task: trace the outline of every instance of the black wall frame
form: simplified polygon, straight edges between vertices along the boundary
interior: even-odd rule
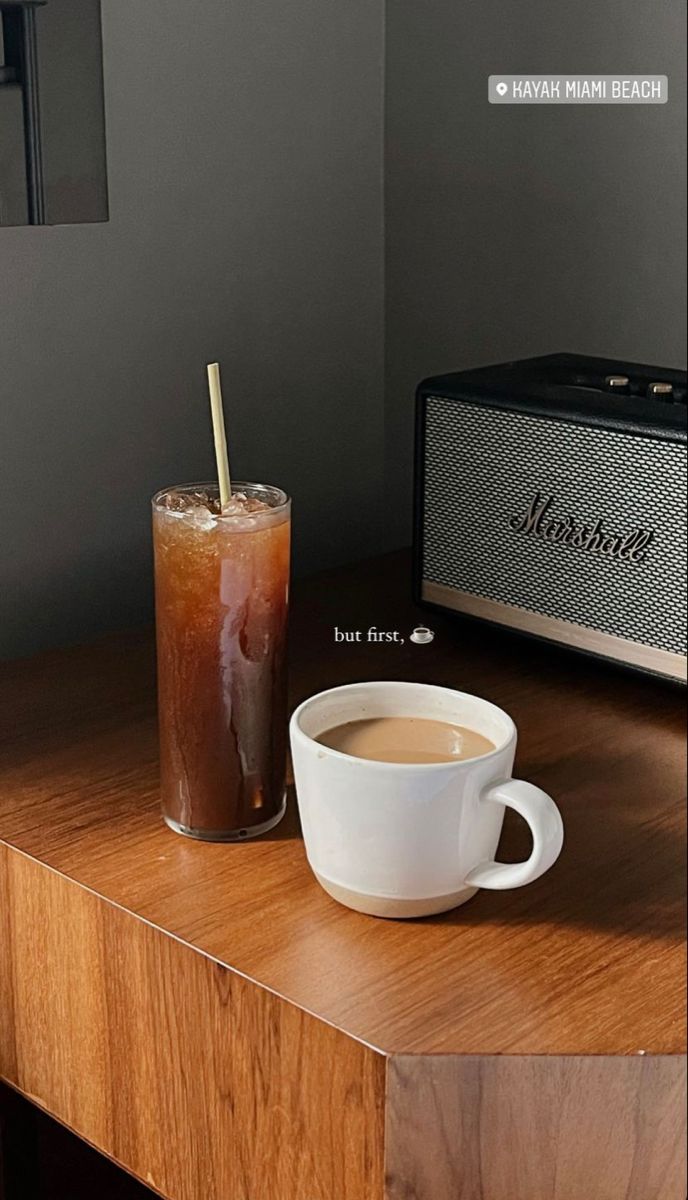
[[[5,62],[0,84],[12,82],[20,85],[22,94],[24,141],[29,225],[41,225],[45,223],[45,199],[41,137],[39,86],[37,48],[36,8],[41,6],[46,0],[0,0],[0,15],[2,19]]]

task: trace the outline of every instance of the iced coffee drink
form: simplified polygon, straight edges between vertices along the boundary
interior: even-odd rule
[[[290,501],[282,491],[268,486],[233,482],[231,499],[221,508],[217,484],[170,488],[154,496],[153,509],[162,809],[166,822],[176,831],[207,840],[233,840],[263,833],[276,824],[284,811],[287,725],[285,656],[290,544]]]

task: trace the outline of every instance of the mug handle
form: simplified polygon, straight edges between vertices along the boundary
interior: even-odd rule
[[[481,794],[480,803],[497,803],[515,810],[529,825],[533,841],[533,847],[529,859],[521,863],[507,864],[491,861],[479,864],[466,876],[466,884],[473,886],[492,889],[516,888],[531,883],[547,871],[559,856],[563,843],[563,822],[557,806],[548,794],[529,782],[513,779],[490,786]]]

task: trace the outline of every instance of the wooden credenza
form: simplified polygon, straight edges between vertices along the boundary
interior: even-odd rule
[[[685,1200],[684,832],[684,696],[663,684],[446,617],[421,615],[437,632],[431,646],[407,641],[420,616],[408,598],[408,559],[401,554],[321,576],[295,588],[292,630],[292,701],[335,683],[368,678],[422,679],[480,693],[510,711],[520,728],[517,772],[552,792],[567,824],[565,850],[554,869],[534,885],[509,893],[483,893],[452,914],[410,922],[379,921],[341,908],[320,889],[306,864],[293,797],[283,824],[261,841],[208,846],[175,836],[159,820],[153,653],[150,633],[114,636],[88,647],[51,653],[0,668],[0,1076],[170,1200]],[[503,859],[527,856],[527,833],[509,812],[500,849]],[[372,625],[406,636],[405,644],[366,642]],[[335,644],[333,626],[361,633],[361,642]]]

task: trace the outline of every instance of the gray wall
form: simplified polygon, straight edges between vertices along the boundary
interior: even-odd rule
[[[295,497],[296,567],[300,571],[357,558],[409,539],[413,386],[427,373],[561,348],[680,365],[684,362],[682,5],[636,0],[622,6],[588,0],[571,7],[533,0],[515,5],[502,0],[388,0],[386,40],[386,277],[383,268],[383,0],[203,0],[103,0],[110,222],[101,225],[0,230],[0,425],[3,556],[0,572],[0,654],[12,655],[137,621],[151,611],[148,496],[167,482],[209,476],[213,468],[203,364],[214,357],[222,361],[234,474],[282,483]],[[672,98],[666,107],[490,107],[486,100],[487,73],[612,71],[668,73]]]
[[[409,539],[413,388],[420,379],[435,372],[560,350],[616,356],[669,366],[685,365],[685,125],[684,6],[681,0],[579,1],[570,5],[543,0],[425,0],[390,0],[387,10],[386,145],[387,309],[386,340],[388,487],[401,500],[393,508],[390,538],[401,543]],[[489,73],[585,73],[589,72],[668,73],[670,98],[666,107],[496,107],[486,102]]]
[[[24,223],[28,218],[27,209],[24,141],[23,143],[23,111],[21,87],[17,84],[5,84],[0,89],[0,226]],[[0,52],[0,66],[2,63],[2,56]]]
[[[0,571],[0,654],[14,655],[138,620],[150,611],[149,496],[166,483],[210,476],[213,469],[204,363],[217,357],[222,363],[234,475],[280,483],[295,496],[296,568],[303,570],[357,557],[378,548],[383,431],[382,71],[382,5],[368,0],[236,0],[145,0],[104,0],[103,18],[110,222],[98,225],[0,229],[0,417],[2,560]]]
[[[46,224],[107,220],[106,152],[104,130],[100,5],[99,0],[51,0],[36,13],[39,82]]]

